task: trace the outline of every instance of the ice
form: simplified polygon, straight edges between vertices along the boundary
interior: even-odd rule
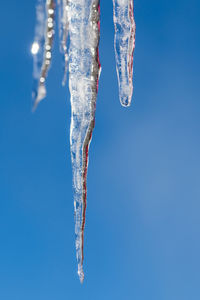
[[[71,115],[70,142],[73,176],[74,201],[75,219],[76,253],[78,265],[78,273],[81,283],[84,279],[83,264],[84,255],[83,251],[84,245],[84,237],[85,219],[87,200],[87,179],[88,159],[89,148],[95,123],[95,115],[98,84],[101,69],[99,59],[100,15],[100,0],[57,0],[59,8],[59,25],[60,49],[64,58],[64,78],[63,82],[65,83],[67,70],[69,74],[69,88],[71,96]],[[133,0],[113,0],[114,6],[115,44],[116,61],[119,85],[119,94],[122,105],[126,106],[130,106],[133,89],[132,79],[133,75],[133,53],[135,45],[135,24],[133,14]],[[32,45],[31,50],[34,60],[34,71],[35,87],[33,95],[35,101],[34,108],[46,95],[46,88],[45,84],[51,62],[53,41],[55,30],[55,8],[56,0],[37,0],[36,16],[37,20],[35,35],[35,39]]]
[[[133,54],[135,46],[135,28],[136,28],[134,19],[133,10],[133,0],[113,0],[114,14],[115,36],[115,46],[116,66],[118,78],[119,90],[119,95],[120,101],[123,106],[130,106],[132,97],[133,89]]]
[[[74,200],[75,214],[76,249],[78,265],[78,272],[81,282],[84,280],[83,265],[83,252],[84,234],[85,220],[86,200],[87,190],[86,185],[88,161],[88,152],[95,121],[95,117],[96,101],[100,68],[98,52],[99,38],[99,0],[88,0],[84,1],[78,0],[68,0],[68,7],[69,33],[70,38],[69,57],[69,87],[71,95],[71,125],[70,136],[71,152],[73,171]]]
[[[68,64],[68,54],[67,49],[69,24],[68,23],[68,0],[58,0],[59,10],[59,28],[60,46],[60,50],[63,55],[64,61],[64,75],[62,84],[65,85],[66,81],[67,72]]]
[[[45,83],[48,71],[51,61],[54,30],[55,8],[55,4],[54,0],[39,0],[36,9],[36,20],[35,39],[32,45],[31,51],[33,55],[34,59],[34,67],[33,76],[35,81],[34,84],[33,97],[34,101],[34,105],[33,109],[35,109],[40,101],[45,98],[46,94],[46,90]]]

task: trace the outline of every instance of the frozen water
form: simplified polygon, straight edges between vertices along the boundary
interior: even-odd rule
[[[34,59],[34,68],[33,75],[35,80],[33,93],[34,105],[34,110],[37,105],[46,95],[46,90],[45,83],[48,71],[51,61],[54,32],[55,7],[55,0],[38,0],[36,11],[36,20],[37,18],[35,33],[35,40],[32,45],[32,49],[31,49]]]
[[[59,28],[60,46],[60,50],[63,55],[64,61],[64,70],[63,85],[65,85],[66,81],[67,70],[68,64],[68,51],[67,53],[68,35],[69,28],[68,19],[68,0],[58,0],[59,10]]]
[[[69,73],[69,88],[71,96],[71,116],[70,141],[73,176],[74,201],[75,217],[76,253],[78,265],[78,273],[81,283],[84,279],[83,264],[84,233],[87,191],[87,175],[89,147],[95,122],[96,101],[98,88],[98,82],[100,74],[99,50],[100,12],[99,0],[57,0],[59,8],[59,25],[60,49],[64,58],[64,78],[63,82],[65,83],[67,69]],[[135,45],[135,24],[133,16],[133,0],[113,0],[114,6],[115,44],[116,61],[119,85],[120,102],[125,106],[130,105],[133,88],[132,82],[133,70],[133,53]],[[34,58],[34,71],[35,87],[33,95],[35,101],[34,108],[46,95],[46,79],[51,62],[55,19],[55,8],[56,0],[38,0],[36,12],[37,23],[35,33],[35,39],[32,45],[31,51]]]
[[[131,102],[133,90],[133,54],[135,46],[135,24],[133,12],[133,0],[113,0],[114,14],[115,36],[115,48],[116,64],[118,79],[119,89],[119,93],[120,101],[123,106],[130,106]]]
[[[96,98],[97,96],[98,82],[100,67],[98,56],[99,32],[99,0],[89,0],[85,1],[77,0],[68,0],[69,26],[70,45],[69,52],[69,87],[71,95],[71,124],[70,137],[73,174],[75,217],[76,251],[77,251],[78,271],[81,282],[84,278],[83,269],[83,243],[85,220],[86,198],[87,189],[86,188],[86,183],[88,160],[88,152],[95,121]]]

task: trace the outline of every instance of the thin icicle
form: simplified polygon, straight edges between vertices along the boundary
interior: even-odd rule
[[[123,106],[130,106],[131,102],[133,90],[133,54],[135,46],[135,24],[133,12],[133,0],[113,0],[114,12],[115,37],[115,46],[116,64],[118,79],[119,89],[119,93],[120,101]]]
[[[68,0],[58,0],[59,8],[59,28],[60,46],[60,50],[63,55],[64,59],[64,73],[63,80],[62,84],[65,85],[67,76],[68,60],[67,46],[68,34],[68,26],[69,28],[68,19]]]
[[[71,95],[71,123],[70,138],[73,173],[74,199],[75,217],[76,248],[78,265],[78,274],[82,283],[84,279],[83,266],[83,250],[86,204],[86,197],[87,191],[86,184],[88,161],[88,152],[95,121],[96,100],[98,87],[98,82],[100,71],[100,67],[98,51],[99,39],[99,14],[100,16],[99,0],[68,0],[69,32],[70,39],[69,56],[69,87]]]
[[[54,31],[55,9],[55,0],[38,0],[38,6],[37,4],[36,14],[37,22],[36,27],[35,40],[32,46],[32,53],[34,56],[34,78],[36,82],[33,94],[34,101],[34,110],[37,105],[46,95],[46,90],[45,83],[49,67],[51,62],[52,50]]]

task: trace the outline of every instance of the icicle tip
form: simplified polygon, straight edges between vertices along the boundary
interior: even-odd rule
[[[79,278],[81,284],[83,284],[84,280],[84,276],[83,267],[81,266],[82,267],[78,270],[78,274]]]
[[[124,96],[125,97],[120,97],[120,102],[123,107],[129,107],[131,104],[132,97]]]
[[[40,101],[44,99],[46,96],[46,89],[44,84],[40,84],[37,90],[38,91],[33,92],[32,96],[33,98],[34,103],[33,104],[32,111],[33,113],[36,109]]]

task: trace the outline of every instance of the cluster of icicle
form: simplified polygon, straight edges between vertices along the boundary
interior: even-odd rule
[[[71,96],[71,120],[70,139],[73,174],[74,201],[75,215],[76,254],[78,265],[78,273],[81,283],[84,279],[83,264],[83,251],[86,203],[87,189],[86,185],[88,162],[88,155],[89,147],[95,122],[96,98],[97,100],[98,82],[101,68],[99,60],[100,15],[100,0],[57,0],[59,11],[59,23],[60,47],[65,61],[64,72],[64,84],[66,77],[67,70],[69,73],[69,88]],[[118,77],[120,101],[123,106],[130,106],[133,89],[132,79],[133,75],[133,53],[135,45],[135,24],[133,14],[133,0],[113,0],[114,8],[115,42],[116,65]],[[32,52],[34,59],[34,89],[33,93],[34,103],[34,109],[46,95],[46,89],[45,85],[49,68],[51,64],[53,40],[55,32],[55,20],[56,0],[37,0],[36,15],[37,21],[35,32],[35,39],[32,45]]]

